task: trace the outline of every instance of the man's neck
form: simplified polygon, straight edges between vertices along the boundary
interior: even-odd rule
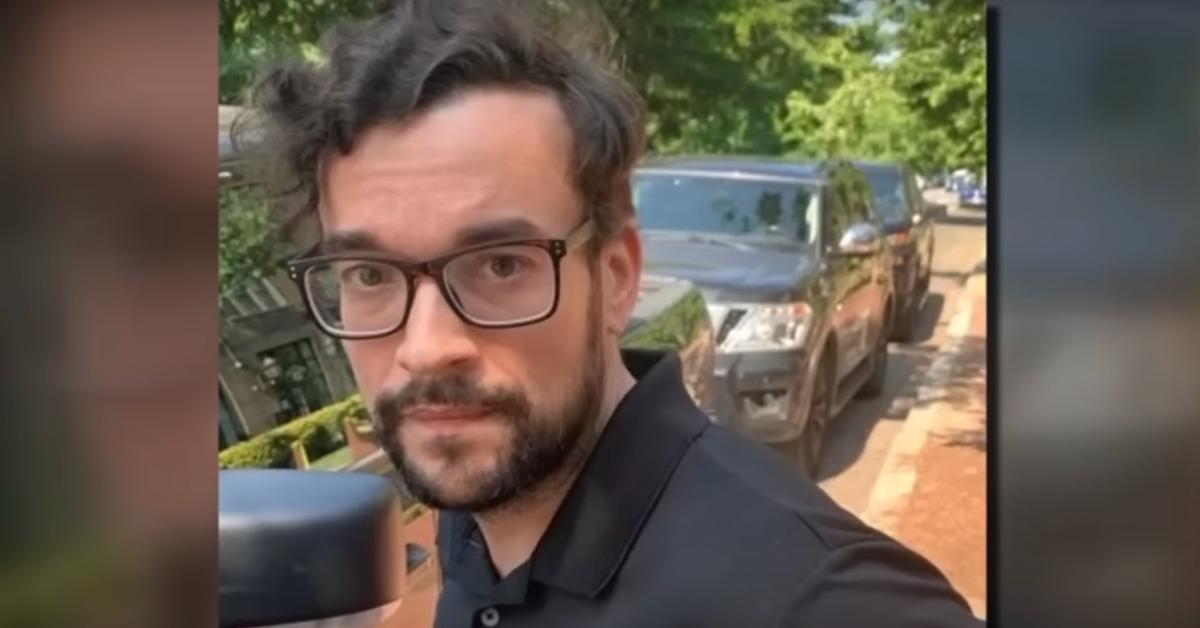
[[[476,522],[484,538],[493,566],[501,577],[506,576],[529,559],[576,478],[590,451],[580,455],[575,464],[568,465],[563,472],[546,480],[528,493],[493,511],[475,516]],[[617,367],[607,379],[603,403],[591,442],[593,446],[619,402],[637,382],[621,361],[616,360]]]

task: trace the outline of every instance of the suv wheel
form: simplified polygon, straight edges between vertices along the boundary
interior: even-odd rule
[[[856,397],[870,399],[878,398],[883,392],[887,374],[888,356],[888,334],[885,328],[878,336],[876,346],[868,359],[871,363],[871,375],[857,392]]]
[[[816,480],[819,467],[821,449],[823,445],[824,435],[830,421],[834,400],[834,367],[827,355],[821,359],[814,381],[804,429],[799,437],[791,441],[775,445],[776,449],[811,479]]]

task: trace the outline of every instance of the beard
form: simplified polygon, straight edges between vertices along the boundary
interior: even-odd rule
[[[551,478],[580,464],[598,436],[590,427],[597,425],[603,394],[605,371],[601,339],[601,312],[594,288],[589,298],[587,332],[581,349],[580,373],[566,381],[577,383],[568,390],[565,402],[555,408],[537,409],[523,391],[514,387],[484,387],[471,374],[460,372],[412,380],[403,389],[382,395],[375,403],[373,419],[381,444],[413,498],[433,508],[481,513],[493,511],[538,487]],[[483,407],[505,422],[512,437],[496,451],[499,458],[494,468],[485,471],[473,470],[461,479],[467,490],[452,494],[438,477],[417,465],[406,451],[400,431],[412,408],[427,405],[459,405]],[[467,456],[469,446],[456,436],[441,436],[432,440],[429,448],[451,470]]]

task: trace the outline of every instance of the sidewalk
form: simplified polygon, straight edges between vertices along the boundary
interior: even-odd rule
[[[942,569],[956,589],[966,597],[976,615],[986,616],[986,287],[986,274],[972,275],[962,293],[945,347],[930,369],[929,384],[921,390],[902,431],[895,440],[863,518],[925,556]]]

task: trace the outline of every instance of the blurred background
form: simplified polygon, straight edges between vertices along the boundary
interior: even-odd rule
[[[994,173],[992,179],[994,335],[992,477],[992,562],[998,576],[993,617],[1006,626],[1195,626],[1200,615],[1194,582],[1200,563],[1200,309],[1200,4],[1190,2],[1119,2],[1061,3],[1006,1],[999,4],[991,39]]]
[[[990,453],[991,623],[1004,626],[1194,626],[1200,610],[1193,583],[1200,561],[1200,390],[1195,369],[1200,341],[1200,211],[1200,13],[1194,3],[1155,1],[1067,3],[1004,1],[991,16],[987,91],[973,67],[927,75],[897,50],[956,46],[953,16],[982,14],[980,4],[964,2],[608,2],[634,81],[649,101],[654,151],[759,152],[802,156],[860,151],[910,162],[925,175],[961,167],[989,180],[992,364]],[[0,443],[3,494],[0,542],[0,626],[212,626],[216,619],[216,483],[212,459],[218,448],[251,436],[232,427],[214,444],[214,374],[226,358],[219,333],[221,296],[254,273],[256,223],[217,227],[213,103],[239,104],[256,64],[284,51],[312,54],[315,37],[332,17],[367,9],[350,2],[295,3],[290,18],[267,3],[224,1],[213,7],[107,0],[98,2],[50,1],[4,8],[5,49],[0,68],[11,87],[0,134],[7,194],[0,250],[7,271],[0,357],[6,436]],[[225,237],[250,242],[242,259],[214,254]],[[274,423],[283,406],[276,395],[266,413]],[[959,97],[973,106],[939,107]],[[988,117],[978,108],[989,90]]]
[[[0,626],[212,626],[215,622],[216,483],[212,468],[212,386],[197,375],[214,370],[216,183],[212,177],[217,7],[136,2],[48,2],[6,5],[3,68],[6,89],[3,135],[5,209],[0,238],[6,287],[0,358],[5,438],[0,439],[3,502],[0,511]]]

